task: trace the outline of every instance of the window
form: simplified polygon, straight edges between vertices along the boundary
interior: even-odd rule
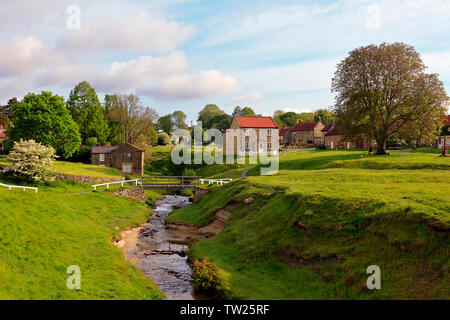
[[[245,135],[251,135],[252,129],[248,128],[246,129],[245,130]]]
[[[245,144],[245,148],[247,151],[250,150],[251,146],[251,143],[247,142]]]
[[[272,144],[273,143],[269,142],[268,141],[267,146],[268,149],[272,149]]]
[[[270,136],[272,135],[272,129],[268,129],[267,131],[267,135]]]
[[[99,160],[100,162],[104,162],[105,160],[105,154],[99,154]]]
[[[130,164],[122,164],[122,172],[125,173],[132,173],[132,165]]]
[[[131,153],[123,153],[123,161],[131,161]]]

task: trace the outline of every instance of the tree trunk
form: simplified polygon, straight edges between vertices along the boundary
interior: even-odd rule
[[[377,150],[376,155],[386,155],[387,153],[387,138],[385,137],[381,138],[383,139],[376,140],[377,142]]]

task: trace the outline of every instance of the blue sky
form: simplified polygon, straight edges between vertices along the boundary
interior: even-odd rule
[[[205,104],[215,103],[230,114],[235,106],[250,106],[258,113],[270,115],[277,109],[301,112],[331,106],[333,102],[330,85],[336,64],[354,48],[373,43],[402,41],[415,46],[431,72],[439,73],[450,93],[450,0],[436,0],[363,1],[357,0],[325,1],[269,1],[263,0],[245,1],[157,0],[149,1],[99,0],[95,1],[75,0],[20,0],[14,1],[0,0],[2,7],[0,15],[0,50],[4,53],[0,63],[0,97],[1,103],[13,96],[21,97],[28,92],[50,90],[66,97],[77,82],[86,80],[92,84],[102,100],[105,93],[138,93],[144,105],[153,107],[161,116],[182,109],[190,120],[195,120],[198,112]],[[80,14],[80,28],[68,27],[68,19],[74,17],[74,11],[67,11],[72,4],[78,7]]]

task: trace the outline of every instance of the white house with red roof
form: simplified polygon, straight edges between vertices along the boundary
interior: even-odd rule
[[[241,156],[259,154],[275,155],[278,154],[279,148],[279,128],[271,117],[249,117],[235,116],[232,121],[229,129],[223,132],[223,145],[224,155],[239,155]]]

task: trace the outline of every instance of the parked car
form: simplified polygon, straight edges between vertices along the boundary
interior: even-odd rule
[[[326,148],[325,144],[321,143],[323,144],[318,144],[320,145],[316,146],[316,150],[325,150]]]

